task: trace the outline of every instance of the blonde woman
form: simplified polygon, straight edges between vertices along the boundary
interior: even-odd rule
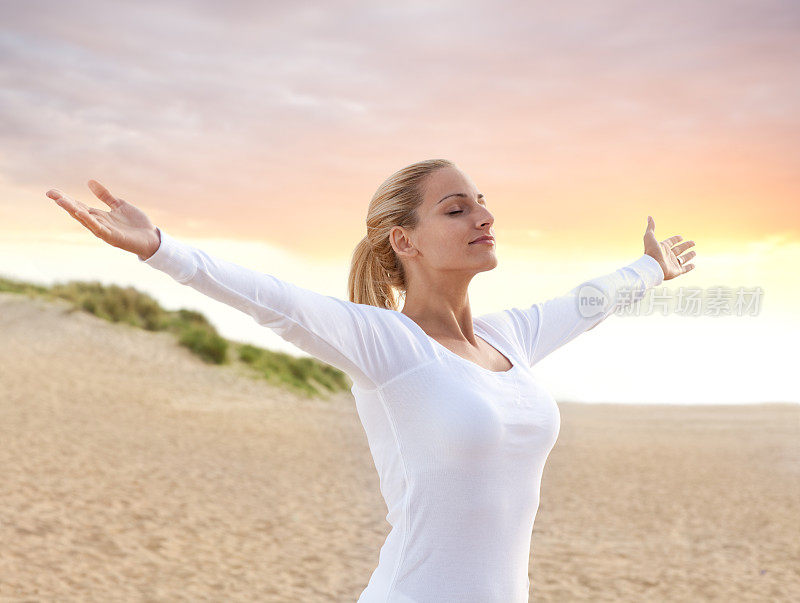
[[[398,171],[381,184],[369,204],[365,236],[354,250],[349,280],[349,301],[323,295],[267,274],[231,263],[181,242],[153,225],[144,213],[91,179],[89,188],[111,211],[95,210],[52,189],[46,194],[100,239],[137,255],[140,261],[217,300],[245,312],[289,342],[350,375],[356,405],[379,476],[391,529],[379,553],[379,561],[358,601],[362,603],[397,602],[521,603],[528,601],[530,586],[528,569],[533,523],[538,508],[542,470],[561,428],[557,404],[534,377],[530,367],[556,349],[598,324],[622,305],[640,300],[648,289],[692,269],[693,243],[677,235],[658,242],[650,216],[644,236],[644,254],[628,265],[585,282],[561,297],[473,317],[467,288],[475,275],[497,267],[492,215],[488,201],[467,175],[448,159],[420,161]],[[579,301],[581,289],[604,303],[588,310]]]

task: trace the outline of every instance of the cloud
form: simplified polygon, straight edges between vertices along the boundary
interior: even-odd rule
[[[265,213],[313,196],[325,183],[349,183],[333,192],[337,202],[360,216],[372,191],[361,183],[377,185],[391,170],[425,157],[450,156],[465,165],[482,165],[487,173],[517,174],[523,185],[550,188],[560,194],[575,183],[619,182],[627,172],[644,171],[669,180],[699,165],[742,189],[736,179],[748,177],[790,182],[797,170],[797,139],[800,84],[794,74],[800,30],[800,6],[793,2],[679,2],[643,5],[631,1],[555,3],[417,2],[388,5],[360,2],[267,3],[259,2],[39,2],[4,5],[0,38],[0,172],[6,182],[22,187],[83,187],[87,178],[105,175],[136,196],[159,199],[160,207],[180,213],[188,203],[207,220],[219,222],[222,202],[228,213],[251,216],[253,198]],[[780,201],[766,199],[776,207],[775,223],[788,219]]]

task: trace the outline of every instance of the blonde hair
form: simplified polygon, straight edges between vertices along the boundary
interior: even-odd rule
[[[348,283],[350,302],[372,305],[399,311],[399,298],[396,291],[404,295],[407,289],[406,273],[389,240],[389,234],[394,225],[412,229],[418,225],[419,217],[416,210],[423,202],[423,185],[427,176],[438,169],[455,166],[454,162],[444,159],[432,159],[418,162],[405,167],[394,173],[381,184],[371,199],[366,218],[367,234],[357,245],[353,253]]]

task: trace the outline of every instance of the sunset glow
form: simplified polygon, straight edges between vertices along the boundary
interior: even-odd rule
[[[760,315],[747,318],[615,318],[543,361],[539,369],[554,392],[576,400],[626,399],[658,402],[687,400],[800,401],[788,359],[800,330],[798,268],[800,257],[800,85],[796,66],[800,43],[800,5],[790,2],[672,2],[639,7],[628,3],[515,4],[504,9],[493,3],[417,2],[383,6],[362,2],[273,5],[269,3],[61,3],[48,1],[5,4],[0,15],[0,275],[40,282],[78,278],[133,284],[169,303],[200,306],[226,336],[302,353],[248,318],[182,287],[95,238],[44,195],[54,187],[97,208],[107,209],[85,185],[92,177],[140,208],[170,235],[306,287],[345,298],[350,254],[365,231],[366,208],[378,185],[395,170],[421,159],[447,157],[472,177],[494,215],[499,267],[473,280],[473,315],[562,294],[583,280],[629,263],[641,255],[647,215],[653,215],[659,240],[677,234],[696,241],[696,270],[662,286],[761,286],[765,293]],[[636,391],[621,391],[608,376],[623,362],[633,362],[642,376]],[[680,387],[657,381],[672,361],[688,372]],[[571,383],[568,368],[579,362],[588,369],[586,384]]]

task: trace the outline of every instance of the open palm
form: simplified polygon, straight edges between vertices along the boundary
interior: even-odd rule
[[[109,212],[90,207],[61,193],[56,189],[49,190],[46,194],[89,230],[99,238],[113,246],[136,254],[144,258],[149,257],[158,247],[160,237],[155,227],[144,212],[120,198],[114,196],[102,185],[94,180],[88,180],[88,186],[97,197],[111,208]]]
[[[697,255],[694,250],[684,254],[686,250],[695,245],[693,240],[681,243],[683,237],[679,235],[672,236],[660,242],[656,238],[654,233],[655,225],[653,218],[648,215],[648,223],[644,238],[645,253],[649,255],[658,261],[664,273],[664,280],[670,280],[695,268],[693,264],[685,263]]]

